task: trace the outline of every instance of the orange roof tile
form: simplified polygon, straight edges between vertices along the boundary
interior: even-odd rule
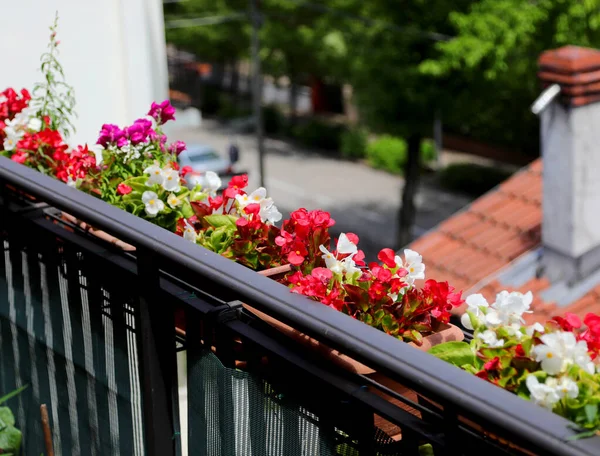
[[[561,315],[568,311],[576,314],[582,318],[590,311],[600,313],[600,284],[566,307],[560,307],[551,302],[545,302],[538,294],[550,286],[550,282],[545,278],[533,278],[515,291],[494,277],[514,260],[539,246],[541,241],[542,207],[542,178],[543,162],[539,158],[510,178],[498,187],[475,201],[463,211],[441,223],[436,230],[426,234],[412,243],[410,247],[421,254],[427,267],[426,272],[427,278],[448,282],[456,288],[467,293],[475,292],[483,294],[489,301],[494,301],[497,293],[503,290],[524,292],[531,291],[534,295],[532,306],[533,313],[525,317],[527,322],[544,321],[557,314]],[[459,314],[464,311],[464,307],[454,310]]]

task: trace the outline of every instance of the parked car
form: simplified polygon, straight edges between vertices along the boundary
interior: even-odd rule
[[[192,188],[197,184],[204,185],[204,174],[208,171],[212,171],[218,174],[222,181],[222,188],[226,187],[234,174],[233,169],[233,163],[227,158],[218,153],[215,149],[210,146],[201,144],[188,144],[187,149],[178,156],[180,166],[190,166],[194,171],[187,175],[186,179],[188,187]]]

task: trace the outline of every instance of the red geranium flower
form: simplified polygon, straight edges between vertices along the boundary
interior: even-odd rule
[[[123,183],[120,183],[117,187],[117,193],[120,195],[126,195],[132,192],[132,188],[129,186]]]

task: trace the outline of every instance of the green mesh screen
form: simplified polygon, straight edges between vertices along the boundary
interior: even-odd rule
[[[131,330],[134,323],[133,310],[119,294],[118,284],[111,280],[100,283],[102,265],[89,269],[82,255],[75,253],[65,262],[65,248],[50,237],[38,240],[40,245],[27,245],[27,249],[19,247],[15,241],[0,240],[3,251],[0,257],[0,395],[23,385],[30,385],[22,394],[8,402],[16,418],[17,426],[23,433],[23,455],[45,455],[40,415],[40,404],[48,405],[55,455],[144,455],[135,338]]]
[[[265,381],[239,370],[225,367],[212,352],[202,352],[197,355],[188,353],[188,435],[189,455],[224,456],[357,456],[361,454],[360,446],[354,438],[337,428],[330,416],[324,419],[312,413],[296,401],[279,394]],[[399,455],[397,443],[380,430],[374,428],[370,435],[371,455]]]

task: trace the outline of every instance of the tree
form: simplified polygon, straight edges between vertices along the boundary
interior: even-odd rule
[[[425,74],[446,79],[450,75],[459,75],[471,95],[468,106],[459,106],[453,111],[458,116],[472,119],[469,123],[471,127],[488,137],[492,137],[536,155],[538,150],[538,130],[537,119],[529,112],[529,107],[541,90],[536,76],[537,68],[537,58],[543,51],[569,44],[587,46],[600,46],[600,0],[571,1],[567,0],[540,0],[533,2],[524,2],[520,0],[478,0],[466,11],[450,13],[450,21],[455,39],[437,44],[438,55],[423,62],[421,69]]]
[[[419,70],[421,62],[436,55],[435,40],[452,31],[448,16],[452,10],[465,11],[471,0],[449,2],[442,0],[412,0],[408,1],[374,0],[370,2],[339,0],[353,14],[367,20],[361,21],[349,17],[341,28],[345,38],[351,61],[348,77],[353,86],[362,120],[375,131],[386,132],[406,137],[408,144],[408,159],[405,171],[405,183],[402,196],[402,205],[399,211],[397,242],[398,247],[405,245],[412,239],[412,229],[416,216],[414,199],[418,189],[420,170],[420,144],[423,137],[431,134],[435,109],[442,109],[451,103],[453,95],[447,91],[453,82],[451,76],[441,83]]]

